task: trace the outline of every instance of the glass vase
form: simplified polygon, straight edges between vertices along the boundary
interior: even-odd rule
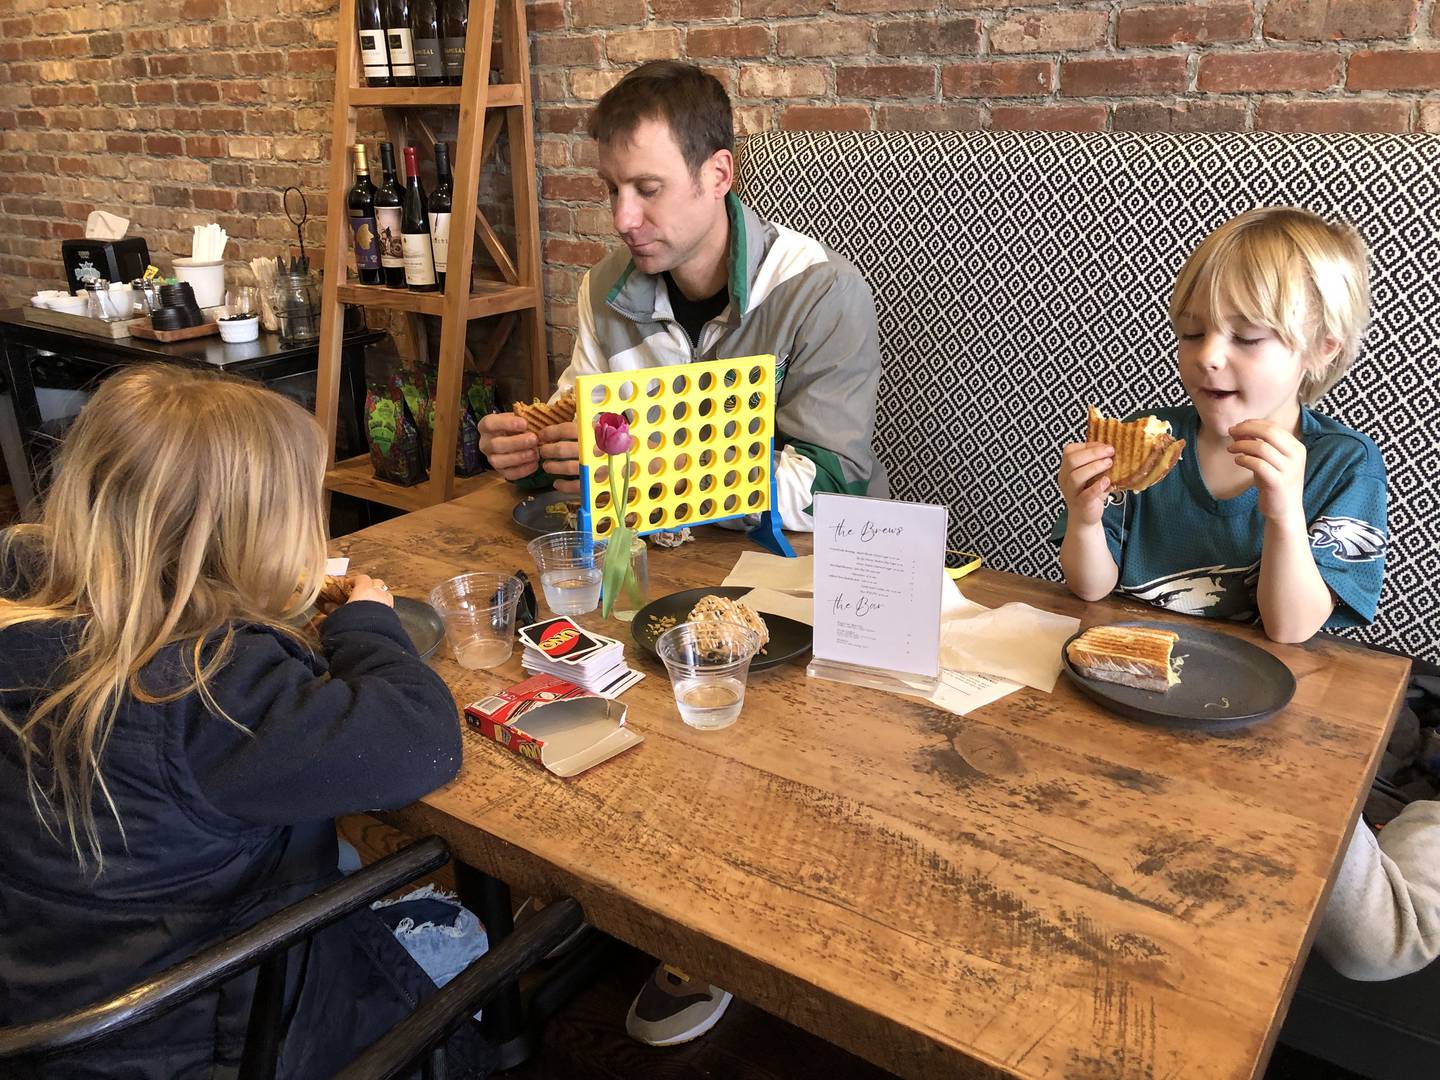
[[[648,596],[648,558],[646,540],[636,535],[632,541],[630,551],[629,571],[625,578],[612,611],[613,618],[630,623],[647,602]]]

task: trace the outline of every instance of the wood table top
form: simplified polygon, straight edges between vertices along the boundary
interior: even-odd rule
[[[632,644],[626,657],[648,676],[623,697],[643,744],[571,780],[562,780],[467,729],[465,765],[455,782],[386,819],[415,835],[442,834],[466,862],[538,896],[574,895],[593,924],[903,1076],[1242,1077],[1262,1073],[1341,851],[1403,695],[1409,662],[1323,638],[1299,647],[1273,644],[1248,627],[1206,621],[1266,648],[1294,671],[1299,687],[1289,708],[1250,730],[1219,736],[1155,729],[1108,715],[1061,679],[1049,695],[1026,689],[960,718],[919,700],[806,678],[802,660],[751,675],[742,718],[725,731],[699,732],[680,723],[663,666]],[[509,517],[517,494],[497,480],[475,494],[348,535],[331,544],[359,570],[382,576],[397,593],[423,598],[434,584],[464,570],[531,571],[524,537]],[[720,582],[749,544],[742,535],[707,526],[679,550],[650,549],[650,597]],[[960,582],[963,594],[989,607],[1017,599],[1091,623],[1166,613],[1112,600],[1087,605],[1052,583],[982,570]],[[525,678],[518,653],[498,671],[466,671],[439,655],[433,662],[463,705]],[[600,622],[598,612],[577,621],[630,642],[625,624]]]

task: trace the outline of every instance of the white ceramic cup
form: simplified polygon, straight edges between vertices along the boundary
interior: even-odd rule
[[[177,279],[190,283],[198,306],[204,308],[220,306],[225,303],[225,278],[223,261],[201,262],[182,257],[172,260]]]

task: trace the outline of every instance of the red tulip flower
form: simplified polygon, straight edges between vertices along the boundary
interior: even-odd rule
[[[609,458],[608,479],[617,526],[610,535],[603,567],[602,590],[602,615],[608,618],[620,593],[632,582],[630,555],[634,531],[626,526],[627,508],[629,504],[629,456],[635,441],[630,432],[628,422],[623,415],[611,412],[599,413],[592,424],[598,450]]]

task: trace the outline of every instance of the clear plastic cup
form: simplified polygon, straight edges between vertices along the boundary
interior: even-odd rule
[[[665,632],[656,642],[656,651],[669,672],[678,711],[683,722],[698,729],[717,730],[732,725],[742,712],[750,662],[760,646],[758,636],[747,627],[727,622],[704,621],[682,623]]]
[[[513,652],[517,604],[523,592],[522,582],[514,576],[485,572],[474,572],[453,577],[432,589],[428,600],[442,618],[448,644],[457,663],[468,669],[494,668],[506,662]]]
[[[576,615],[591,612],[599,605],[606,545],[605,539],[595,539],[589,533],[577,531],[561,531],[542,535],[529,543],[528,549],[538,568],[546,604],[556,615]]]

